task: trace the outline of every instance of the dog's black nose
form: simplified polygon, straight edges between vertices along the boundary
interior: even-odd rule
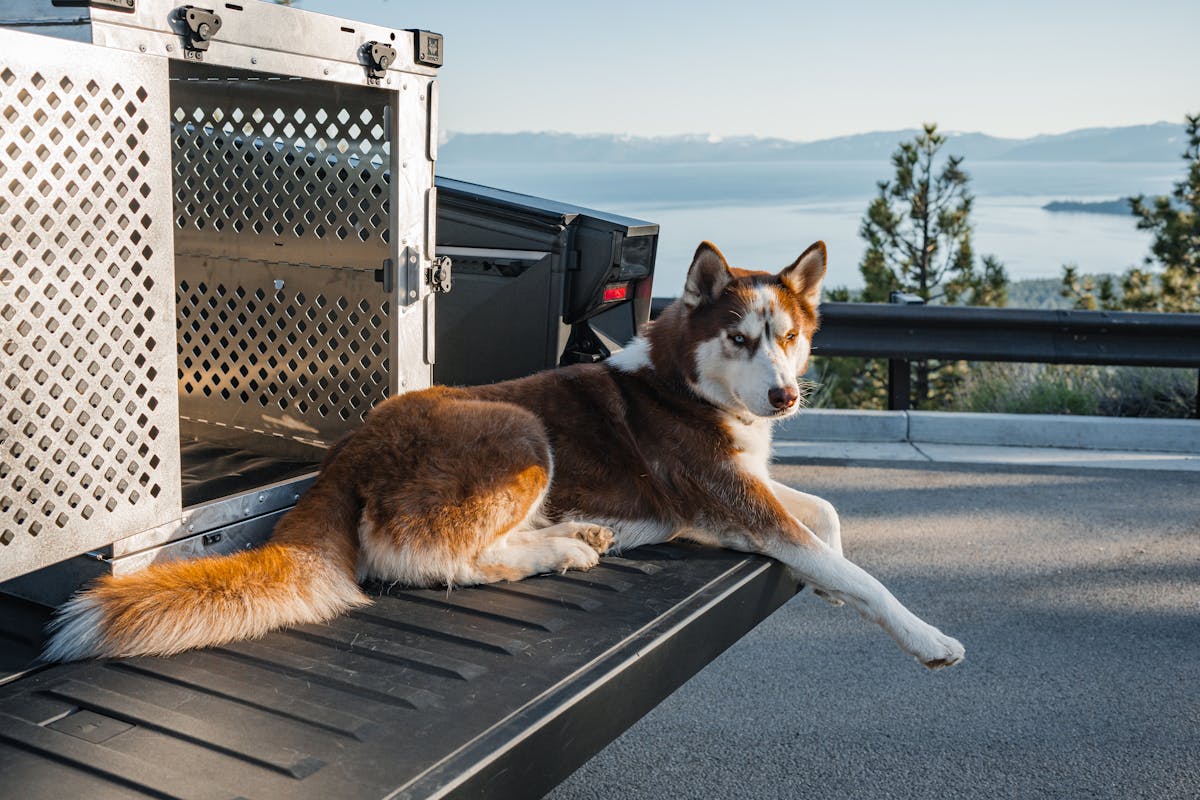
[[[768,395],[769,401],[774,408],[782,410],[789,408],[797,402],[798,398],[798,391],[792,387],[777,387],[769,390]]]

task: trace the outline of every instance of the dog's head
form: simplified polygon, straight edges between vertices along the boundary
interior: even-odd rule
[[[826,271],[826,248],[823,242],[815,242],[794,262],[776,274],[732,268],[716,247],[706,241],[697,248],[681,300],[684,325],[692,348],[692,368],[686,371],[687,383],[700,397],[741,418],[780,418],[792,415],[800,407],[799,375],[805,370],[810,353],[811,339],[817,328],[821,283]]]

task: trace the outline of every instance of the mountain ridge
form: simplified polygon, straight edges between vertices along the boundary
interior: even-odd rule
[[[911,139],[920,132],[916,128],[893,131],[875,131],[806,142],[774,137],[715,137],[702,134],[650,137],[615,134],[578,134],[551,132],[483,133],[443,133],[440,158],[453,163],[520,162],[678,163],[732,161],[875,161],[888,158],[900,142]],[[1185,146],[1183,124],[1158,122],[1149,124],[1108,128],[1088,128],[1056,134],[1044,134],[1020,139],[997,137],[977,132],[948,132],[944,153],[964,156],[967,160],[1024,161],[1161,162],[1177,161]]]

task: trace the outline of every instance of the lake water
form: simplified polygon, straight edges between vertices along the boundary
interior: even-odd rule
[[[580,204],[661,224],[655,295],[677,294],[696,245],[705,238],[715,242],[735,265],[767,269],[783,267],[815,239],[825,239],[831,253],[827,285],[862,286],[857,268],[864,246],[857,233],[863,213],[876,192],[875,182],[892,176],[889,163],[853,162],[711,163],[695,164],[525,164],[455,163],[442,160],[438,170],[445,176]],[[993,254],[1005,263],[1011,279],[1059,277],[1063,263],[1077,263],[1085,272],[1118,273],[1140,262],[1149,250],[1150,235],[1135,228],[1132,216],[1046,212],[1040,206],[1054,199],[1097,201],[1135,194],[1165,194],[1182,175],[1181,163],[977,162],[966,165],[976,199],[973,213],[976,254]]]

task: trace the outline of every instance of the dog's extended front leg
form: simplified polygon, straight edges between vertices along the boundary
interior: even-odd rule
[[[711,538],[732,549],[758,552],[784,562],[804,583],[852,606],[865,618],[878,624],[907,652],[931,669],[952,665],[963,659],[964,648],[958,641],[925,622],[906,608],[875,578],[837,552],[789,514],[783,504],[767,486],[752,484],[743,487],[738,503],[725,506],[732,512],[722,520],[709,520],[703,526]]]
[[[788,513],[811,531],[839,556],[843,554],[839,517],[833,505],[820,497],[798,491],[777,481],[771,480],[769,484],[771,490]],[[811,587],[814,594],[834,606],[840,606],[844,604],[842,600],[817,587]]]
[[[783,562],[804,582],[835,599],[848,603],[865,618],[880,625],[903,649],[931,669],[952,665],[963,659],[964,649],[961,643],[920,619],[903,605],[875,578],[863,569],[834,551],[810,533],[796,538],[791,535],[767,536],[762,543],[762,552]]]
[[[839,517],[833,505],[827,501],[817,496],[801,492],[777,481],[771,480],[769,485],[773,493],[789,514],[798,520],[823,541],[838,555],[843,554]]]

